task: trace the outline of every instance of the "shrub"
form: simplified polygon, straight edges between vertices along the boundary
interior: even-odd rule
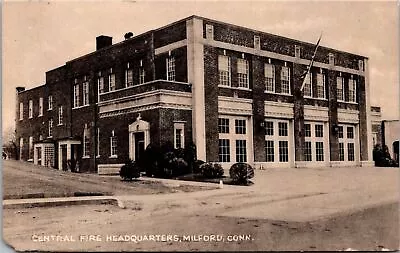
[[[249,181],[248,183],[249,179],[250,179],[254,177],[254,169],[249,164],[245,163],[236,163],[232,165],[229,172],[230,174],[230,176],[234,184],[243,185],[248,185]]]
[[[122,166],[119,173],[121,178],[124,180],[132,180],[134,177],[135,179],[140,177],[140,168],[134,161],[130,160],[129,160]]]
[[[200,168],[202,164],[206,163],[205,162],[201,160],[195,160],[193,163],[193,173],[197,174],[202,172],[201,168]]]
[[[373,153],[373,159],[375,163],[375,166],[384,167],[394,167],[398,166],[396,163],[396,161],[392,160],[387,146],[386,145],[382,147],[382,146],[378,144],[374,146]]]
[[[203,176],[203,177],[208,178],[219,178],[223,176],[224,172],[224,171],[221,165],[217,163],[214,163],[208,162],[206,163],[202,163],[204,164],[200,165],[200,169]]]

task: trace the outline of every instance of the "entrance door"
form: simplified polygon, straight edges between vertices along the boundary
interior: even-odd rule
[[[135,161],[137,161],[144,152],[145,149],[144,144],[144,132],[139,132],[134,134],[135,136],[135,155]]]
[[[62,146],[61,144],[61,154],[62,164],[62,168],[60,169],[65,170],[69,169],[67,167],[67,144],[63,144]]]

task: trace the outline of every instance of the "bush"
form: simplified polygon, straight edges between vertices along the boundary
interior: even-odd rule
[[[201,172],[204,178],[219,178],[223,176],[224,172],[224,171],[221,165],[217,163],[216,163],[206,162],[208,163],[203,163],[200,167]]]
[[[200,160],[195,160],[193,163],[193,173],[198,174],[198,173],[202,173],[202,171],[200,167],[201,167],[201,165],[205,163],[204,161]]]
[[[375,163],[375,166],[382,167],[396,167],[399,165],[395,162],[397,161],[392,160],[387,146],[386,145],[382,147],[382,146],[378,144],[374,146],[373,153],[373,159]]]
[[[134,161],[130,160],[129,160],[122,166],[119,173],[121,178],[124,180],[132,180],[134,177],[135,179],[140,177],[140,168]]]
[[[234,184],[243,185],[248,185],[250,179],[254,177],[254,169],[249,164],[245,163],[236,163],[232,165],[229,172],[230,174],[230,176]]]

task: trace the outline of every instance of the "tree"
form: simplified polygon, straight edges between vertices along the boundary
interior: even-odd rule
[[[18,147],[15,133],[15,129],[13,127],[9,127],[2,131],[4,132],[2,134],[3,152],[5,152],[8,156],[9,158],[16,159],[19,157],[18,154]]]

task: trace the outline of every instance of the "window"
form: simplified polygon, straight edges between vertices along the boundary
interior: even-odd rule
[[[100,155],[100,130],[101,129],[97,128],[97,135],[96,150],[96,156],[99,157]]]
[[[337,100],[342,101],[344,100],[344,85],[343,78],[341,77],[337,77]]]
[[[266,140],[265,143],[266,158],[266,162],[274,162],[274,141],[270,140]]]
[[[52,110],[53,106],[53,98],[50,94],[50,96],[48,96],[48,110]]]
[[[85,127],[83,135],[83,157],[89,157],[90,155],[90,145],[87,126],[86,124]]]
[[[125,87],[129,87],[133,85],[133,71],[130,67],[130,65],[131,64],[127,63],[127,69],[125,71]]]
[[[247,140],[236,140],[236,162],[247,162],[246,142],[246,141]]]
[[[356,102],[356,80],[351,78],[350,80],[349,78],[349,90],[348,97],[349,95],[348,101],[351,102]]]
[[[83,106],[88,105],[89,103],[89,83],[90,82],[86,81],[84,82],[83,83]],[[85,78],[86,80],[86,75]]]
[[[237,63],[238,79],[238,87],[247,88],[249,88],[249,63],[247,60],[243,59],[238,59]]]
[[[63,125],[63,106],[59,106],[58,113],[58,125]]]
[[[323,125],[317,124],[315,126],[315,137],[323,137]]]
[[[219,139],[219,162],[230,162],[230,140],[228,139]]]
[[[347,144],[348,146],[348,161],[353,161],[355,160],[354,157],[355,159],[354,154],[354,143],[349,143]]]
[[[265,90],[268,92],[275,92],[275,66],[271,64],[265,64],[264,67],[265,85]]]
[[[246,120],[235,120],[235,133],[238,134],[246,134]]]
[[[101,71],[99,71],[98,74],[97,82],[98,92],[97,102],[100,102],[100,94],[104,93],[104,77],[101,76]]]
[[[117,136],[115,136],[115,134],[114,129],[111,133],[110,142],[110,151],[111,157],[117,157]]]
[[[20,102],[19,107],[19,119],[22,120],[23,120],[23,104],[24,103]]]
[[[323,142],[318,142],[314,143],[316,144],[316,161],[324,161],[324,153]]]
[[[166,61],[167,61],[166,65],[167,69],[167,80],[170,81],[175,81],[175,58],[173,57],[168,57]]]
[[[29,100],[29,118],[33,118],[33,101],[31,100]]]
[[[219,133],[229,133],[229,119],[227,118],[219,118],[218,121],[218,129]]]
[[[306,123],[305,122],[304,127],[305,131],[304,132],[305,140],[303,152],[304,156],[304,160],[308,162],[324,161],[323,144],[325,140],[324,140],[323,136],[324,126],[322,122],[316,122],[310,121]]]
[[[29,150],[28,159],[33,159],[33,138],[31,135],[29,138]]]
[[[305,133],[305,137],[311,137],[311,124],[304,124]]]
[[[312,74],[310,71],[306,76],[304,82],[304,86],[303,90],[304,94],[304,97],[312,97]]]
[[[265,135],[272,136],[274,135],[274,130],[273,123],[275,122],[269,121],[265,121]]]
[[[111,68],[110,72],[111,72],[108,76],[108,79],[109,91],[114,91],[116,86],[115,85],[115,74],[112,73],[112,70]]]
[[[351,127],[347,127],[347,138],[350,139],[354,139],[354,129],[351,125]]]
[[[141,84],[145,83],[145,72],[144,68],[141,67],[139,70],[139,84]]]
[[[23,138],[20,138],[19,147],[19,159],[22,160],[23,156],[23,146],[24,142]]]
[[[338,126],[338,130],[337,135],[338,133],[338,138],[343,138],[343,126]]]
[[[98,93],[100,94],[104,93],[104,77],[100,76],[99,76],[97,80],[98,88]]]
[[[180,148],[184,148],[184,123],[174,123],[174,137],[175,135],[174,142],[174,146],[176,149]]]
[[[344,153],[345,152],[344,149],[344,143],[339,143],[339,161],[344,161],[345,156]]]
[[[43,116],[43,99],[41,96],[39,99],[39,115],[37,116]]]
[[[74,86],[73,96],[74,100],[73,107],[75,108],[80,106],[79,91],[79,84],[77,84],[75,85]]]
[[[288,123],[284,122],[279,122],[278,125],[279,136],[288,136]]]
[[[317,76],[317,98],[325,98],[325,77],[322,73],[318,73]]]
[[[218,61],[219,79],[219,85],[224,86],[231,86],[231,75],[230,58],[227,56],[219,55],[218,57]]]
[[[288,141],[279,141],[279,162],[288,162]]]
[[[290,94],[290,71],[289,67],[284,66],[281,70],[281,93],[286,94]]]
[[[311,141],[307,141],[303,144],[305,144],[304,151],[305,161],[312,161],[312,148],[311,144],[312,145]]]
[[[53,119],[50,119],[48,123],[48,136],[49,138],[52,137],[53,123]]]
[[[338,136],[339,140],[339,160],[342,161],[346,161],[350,162],[355,161],[355,127],[352,125],[348,125],[344,124],[339,126]]]

